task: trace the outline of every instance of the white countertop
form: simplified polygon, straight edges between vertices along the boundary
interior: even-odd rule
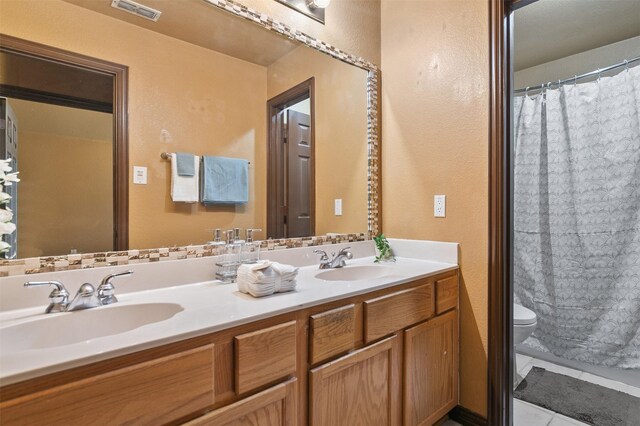
[[[388,269],[385,277],[356,281],[325,281],[314,277],[319,271],[317,265],[300,267],[297,288],[294,292],[276,294],[262,298],[255,298],[239,292],[236,284],[223,284],[217,281],[208,281],[122,294],[117,304],[83,311],[44,315],[42,306],[4,312],[0,317],[0,384],[5,385],[78,366],[210,333],[308,307],[393,286],[458,268],[457,263],[452,263],[405,257],[398,257],[396,262],[378,266]],[[80,327],[101,327],[99,321],[95,321],[97,312],[103,319],[107,313],[98,310],[119,309],[132,304],[171,303],[180,305],[177,313],[165,320],[140,326],[121,333],[43,349],[32,349],[29,335],[20,336],[20,342],[26,349],[18,349],[2,342],[2,337],[11,326],[34,321],[47,321],[55,317],[74,316]],[[348,261],[348,265],[374,265],[372,255]],[[61,329],[51,326],[46,329],[54,342],[56,333],[72,333],[73,330]]]

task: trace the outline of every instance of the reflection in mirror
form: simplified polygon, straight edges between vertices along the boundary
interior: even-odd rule
[[[112,133],[113,127],[112,114],[11,98],[5,101],[13,111],[18,130],[16,168],[20,173],[21,182],[15,186],[20,189],[13,196],[16,202],[13,210],[18,226],[15,232],[17,257],[38,257],[50,254],[113,250],[113,200]]]
[[[109,3],[84,0],[53,0],[46,2],[9,2],[3,6],[2,32],[69,51],[129,67],[128,101],[129,169],[128,247],[137,249],[206,243],[215,228],[263,228],[257,238],[367,232],[367,71],[334,58],[198,0],[175,2],[152,0],[143,3],[163,13],[157,23],[111,8]],[[112,205],[101,204],[117,198],[118,187],[99,186],[94,182],[99,170],[111,168],[112,156],[100,153],[97,141],[109,134],[89,124],[88,111],[75,106],[31,105],[9,99],[20,111],[21,132],[34,131],[22,123],[35,123],[45,145],[32,155],[47,163],[63,123],[45,124],[56,117],[55,108],[67,111],[66,121],[83,125],[94,133],[80,135],[81,128],[66,129],[70,138],[91,140],[81,158],[67,158],[68,164],[48,165],[50,172],[48,183],[62,203],[80,213],[79,202],[85,199],[93,210],[86,210],[84,219],[74,219],[74,229],[93,242],[91,246],[73,242],[72,232],[60,223],[71,214],[63,209],[43,208],[46,197],[27,193],[38,181],[29,182],[24,155],[19,152],[21,169],[18,257],[113,250],[113,239],[97,236],[113,234]],[[160,157],[163,152],[232,158],[248,161],[247,203],[206,205],[172,201],[172,163]],[[274,131],[268,109],[274,107],[290,116],[282,118],[283,126],[308,120],[307,134],[292,144],[290,137],[282,137],[271,150],[271,135]],[[269,103],[309,80],[314,83],[303,107],[308,118],[300,118],[300,108],[291,105]],[[22,226],[22,214],[51,218],[46,230]],[[134,183],[134,166],[146,171],[146,183]],[[269,186],[279,173],[284,186]],[[279,227],[271,222],[272,211],[280,215]],[[41,203],[28,207],[22,202],[30,197]],[[21,244],[22,239],[39,242],[27,252],[28,243]],[[86,184],[92,188],[73,188],[70,182]],[[108,113],[101,112],[105,124]],[[98,218],[96,210],[106,214]],[[294,129],[282,127],[281,132]]]

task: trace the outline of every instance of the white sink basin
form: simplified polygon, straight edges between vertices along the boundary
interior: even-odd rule
[[[379,278],[387,276],[392,273],[392,269],[388,267],[380,265],[351,265],[341,268],[325,270],[320,272],[315,275],[316,278],[327,281],[356,281]]]
[[[182,305],[171,303],[147,303],[149,304],[113,305],[66,313],[50,314],[43,314],[34,320],[0,328],[0,353],[5,354],[34,349],[45,349],[85,342],[89,343],[93,339],[127,332],[142,326],[167,320],[183,310]]]

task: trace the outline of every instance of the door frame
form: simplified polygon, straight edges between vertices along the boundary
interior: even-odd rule
[[[91,72],[106,74],[112,76],[114,85],[113,102],[113,222],[113,251],[128,250],[129,238],[128,207],[129,203],[128,192],[128,169],[129,165],[128,154],[128,66],[114,63],[14,37],[0,33],[0,50],[81,68]]]
[[[284,202],[284,195],[278,184],[277,171],[282,152],[278,143],[280,136],[279,129],[274,125],[278,112],[308,97],[310,101],[311,120],[311,163],[310,167],[311,173],[311,188],[309,196],[311,210],[313,219],[311,223],[311,236],[315,235],[316,210],[315,187],[315,78],[311,77],[267,101],[267,203],[267,225],[266,234],[267,238],[271,238],[274,231],[278,231],[279,210]]]
[[[513,378],[512,363],[514,358],[512,316],[513,305],[512,268],[512,179],[511,146],[512,125],[511,114],[513,71],[512,32],[513,12],[538,0],[489,0],[490,67],[489,106],[489,214],[488,279],[488,354],[487,409],[488,424],[498,426],[511,426],[513,409]]]

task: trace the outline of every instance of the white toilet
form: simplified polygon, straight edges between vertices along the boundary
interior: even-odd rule
[[[537,324],[537,317],[535,313],[529,309],[514,303],[513,308],[513,335],[514,345],[524,342],[532,333],[535,329]],[[515,345],[514,348],[514,359],[513,363],[514,373],[513,375],[514,379],[514,384],[518,384],[521,379],[517,373],[517,362],[515,356]]]
[[[518,344],[524,342],[532,333],[535,329],[537,324],[537,317],[535,313],[529,309],[514,303],[513,308],[513,323],[514,331],[513,336],[514,340],[514,344]]]

